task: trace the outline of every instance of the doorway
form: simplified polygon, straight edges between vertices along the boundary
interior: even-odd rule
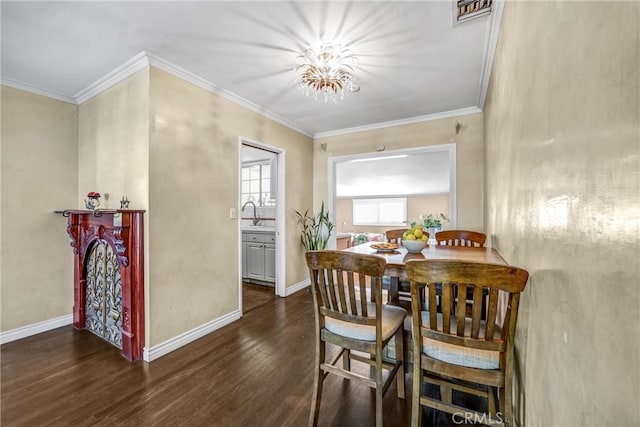
[[[254,309],[271,301],[277,296],[284,296],[284,213],[285,198],[284,189],[285,152],[281,149],[244,138],[240,138],[239,145],[238,220],[239,258],[239,306],[241,313]]]
[[[386,229],[407,227],[410,222],[418,220],[420,214],[435,214],[444,213],[449,220],[447,228],[456,228],[457,219],[456,172],[456,144],[452,143],[418,148],[359,154],[329,158],[328,165],[327,188],[328,192],[327,203],[332,221],[335,225],[337,232],[332,237],[328,247],[336,248],[336,236],[343,239],[349,238],[352,243],[357,238],[377,239],[381,237]],[[358,213],[358,205],[378,206],[380,214],[378,218],[354,218]],[[390,206],[399,211],[389,219]],[[372,209],[366,208],[365,213],[371,213]]]

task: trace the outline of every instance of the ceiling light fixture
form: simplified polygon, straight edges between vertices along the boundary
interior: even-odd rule
[[[338,99],[343,99],[345,90],[352,92],[359,92],[359,87],[355,82],[354,72],[358,64],[357,57],[347,49],[338,44],[321,45],[318,50],[308,47],[296,57],[294,67],[297,77],[295,81],[300,89],[308,96],[312,94],[317,101],[318,96],[323,96],[326,103],[329,99],[336,103]]]
[[[454,15],[456,18],[457,22],[461,22],[482,16],[491,13],[492,7],[492,0],[454,0]]]

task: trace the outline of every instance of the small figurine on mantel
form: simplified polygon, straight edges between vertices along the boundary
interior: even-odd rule
[[[100,197],[101,197],[100,193],[91,191],[87,194],[88,200],[87,199],[83,200],[85,201],[85,205],[88,210],[94,210],[100,206]]]
[[[128,199],[123,195],[122,199],[120,202],[120,209],[128,209],[129,207],[129,203],[130,203]]]

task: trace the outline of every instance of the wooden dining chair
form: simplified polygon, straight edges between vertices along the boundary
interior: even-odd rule
[[[316,354],[314,372],[314,384],[309,426],[317,424],[324,380],[327,374],[334,374],[350,380],[360,381],[375,390],[376,427],[382,426],[382,396],[395,377],[397,382],[397,396],[403,399],[405,394],[403,348],[403,322],[408,313],[403,308],[382,303],[382,277],[387,261],[378,256],[327,250],[306,252],[306,259],[310,275],[315,314],[316,336]],[[356,360],[370,365],[370,377],[351,371],[351,360]],[[330,364],[325,359],[325,343],[337,345],[341,351]],[[396,355],[394,362],[383,358],[383,349],[395,337]],[[351,350],[369,353],[370,358],[352,354]],[[386,381],[383,381],[383,369],[389,371]],[[342,356],[342,367],[335,366]]]
[[[405,232],[409,230],[410,229],[395,229],[391,230],[387,230],[385,233],[386,238],[387,242],[395,243],[399,245],[402,245],[402,237]]]
[[[439,245],[454,246],[477,247],[483,247],[486,240],[486,235],[483,233],[465,230],[447,230],[436,233],[435,239]],[[467,303],[472,298],[472,294],[467,290]],[[486,299],[487,295],[485,291],[483,294],[483,304],[486,304]],[[458,297],[456,293],[453,302],[455,303]],[[486,320],[483,316],[482,320]]]
[[[438,232],[435,234],[435,238],[438,244],[452,246],[469,246],[482,247],[485,245],[486,235],[483,233],[465,230],[447,230]]]
[[[426,406],[450,413],[457,413],[466,419],[484,420],[483,424],[494,424],[511,426],[513,421],[512,384],[514,364],[514,342],[520,294],[525,288],[528,277],[528,271],[512,266],[445,260],[414,260],[406,262],[407,270],[411,283],[414,363],[413,378],[412,427],[421,426],[421,406]],[[462,407],[452,402],[452,390],[487,398],[488,414],[483,414],[471,409]],[[469,289],[473,295],[471,314],[461,298],[454,305],[451,298],[457,290],[463,294]],[[440,399],[431,398],[423,394],[423,381],[440,387]],[[436,311],[436,284],[441,284],[443,302],[441,313]],[[498,318],[499,294],[507,303],[503,319]],[[488,304],[481,303],[484,289],[489,292]],[[486,310],[486,321],[482,319],[481,313]],[[496,393],[500,404],[496,408]]]
[[[383,287],[390,289],[391,303],[397,304],[401,300],[406,301],[410,301],[410,288],[408,280],[394,277],[383,276]],[[387,230],[385,234],[387,242],[395,243],[402,247],[402,238],[405,232],[410,229],[397,229]]]

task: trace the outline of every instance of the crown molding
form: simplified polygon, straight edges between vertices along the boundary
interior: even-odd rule
[[[78,92],[74,96],[76,105],[82,104],[135,73],[149,66],[149,62],[147,52],[142,51],[95,82]]]
[[[360,132],[369,131],[392,127],[400,126],[435,120],[442,119],[483,112],[479,107],[470,107],[465,108],[409,118],[402,119],[356,127],[340,129],[335,131],[319,132],[314,135],[314,139],[336,136]]]
[[[142,51],[129,60],[122,64],[93,83],[71,96],[46,90],[8,78],[0,79],[1,84],[52,98],[77,105],[84,103],[137,72],[149,66],[153,66],[201,88],[231,101],[295,131],[311,138],[314,135],[285,118],[267,110],[260,106],[220,87],[197,75],[155,55]]]
[[[490,19],[489,24],[490,26],[487,37],[485,41],[485,51],[483,68],[480,83],[480,89],[478,95],[477,105],[480,109],[484,109],[484,105],[486,98],[488,87],[497,46],[499,33],[505,4],[505,0],[494,0],[493,5],[494,9],[490,15]]]
[[[205,90],[215,94],[257,113],[263,116],[311,138],[313,135],[296,124],[283,117],[271,112],[256,104],[231,92],[221,88],[205,79],[189,71],[152,54],[147,53],[147,57],[151,66],[157,68],[195,85]]]
[[[32,93],[54,99],[68,103],[76,104],[75,98],[67,95],[52,91],[40,88],[39,87],[12,79],[4,77],[0,79],[0,84],[4,86],[10,87]]]
[[[221,88],[207,80],[166,60],[145,51],[139,53],[104,76],[72,96],[44,89],[9,78],[0,78],[0,84],[66,102],[78,105],[82,104],[135,73],[149,66],[153,66],[201,88],[224,98],[295,131],[314,139],[399,126],[482,112],[485,100],[498,39],[504,6],[504,0],[494,0],[495,10],[490,16],[490,30],[485,43],[485,58],[478,97],[477,106],[403,119],[312,134],[291,121],[231,92]]]

